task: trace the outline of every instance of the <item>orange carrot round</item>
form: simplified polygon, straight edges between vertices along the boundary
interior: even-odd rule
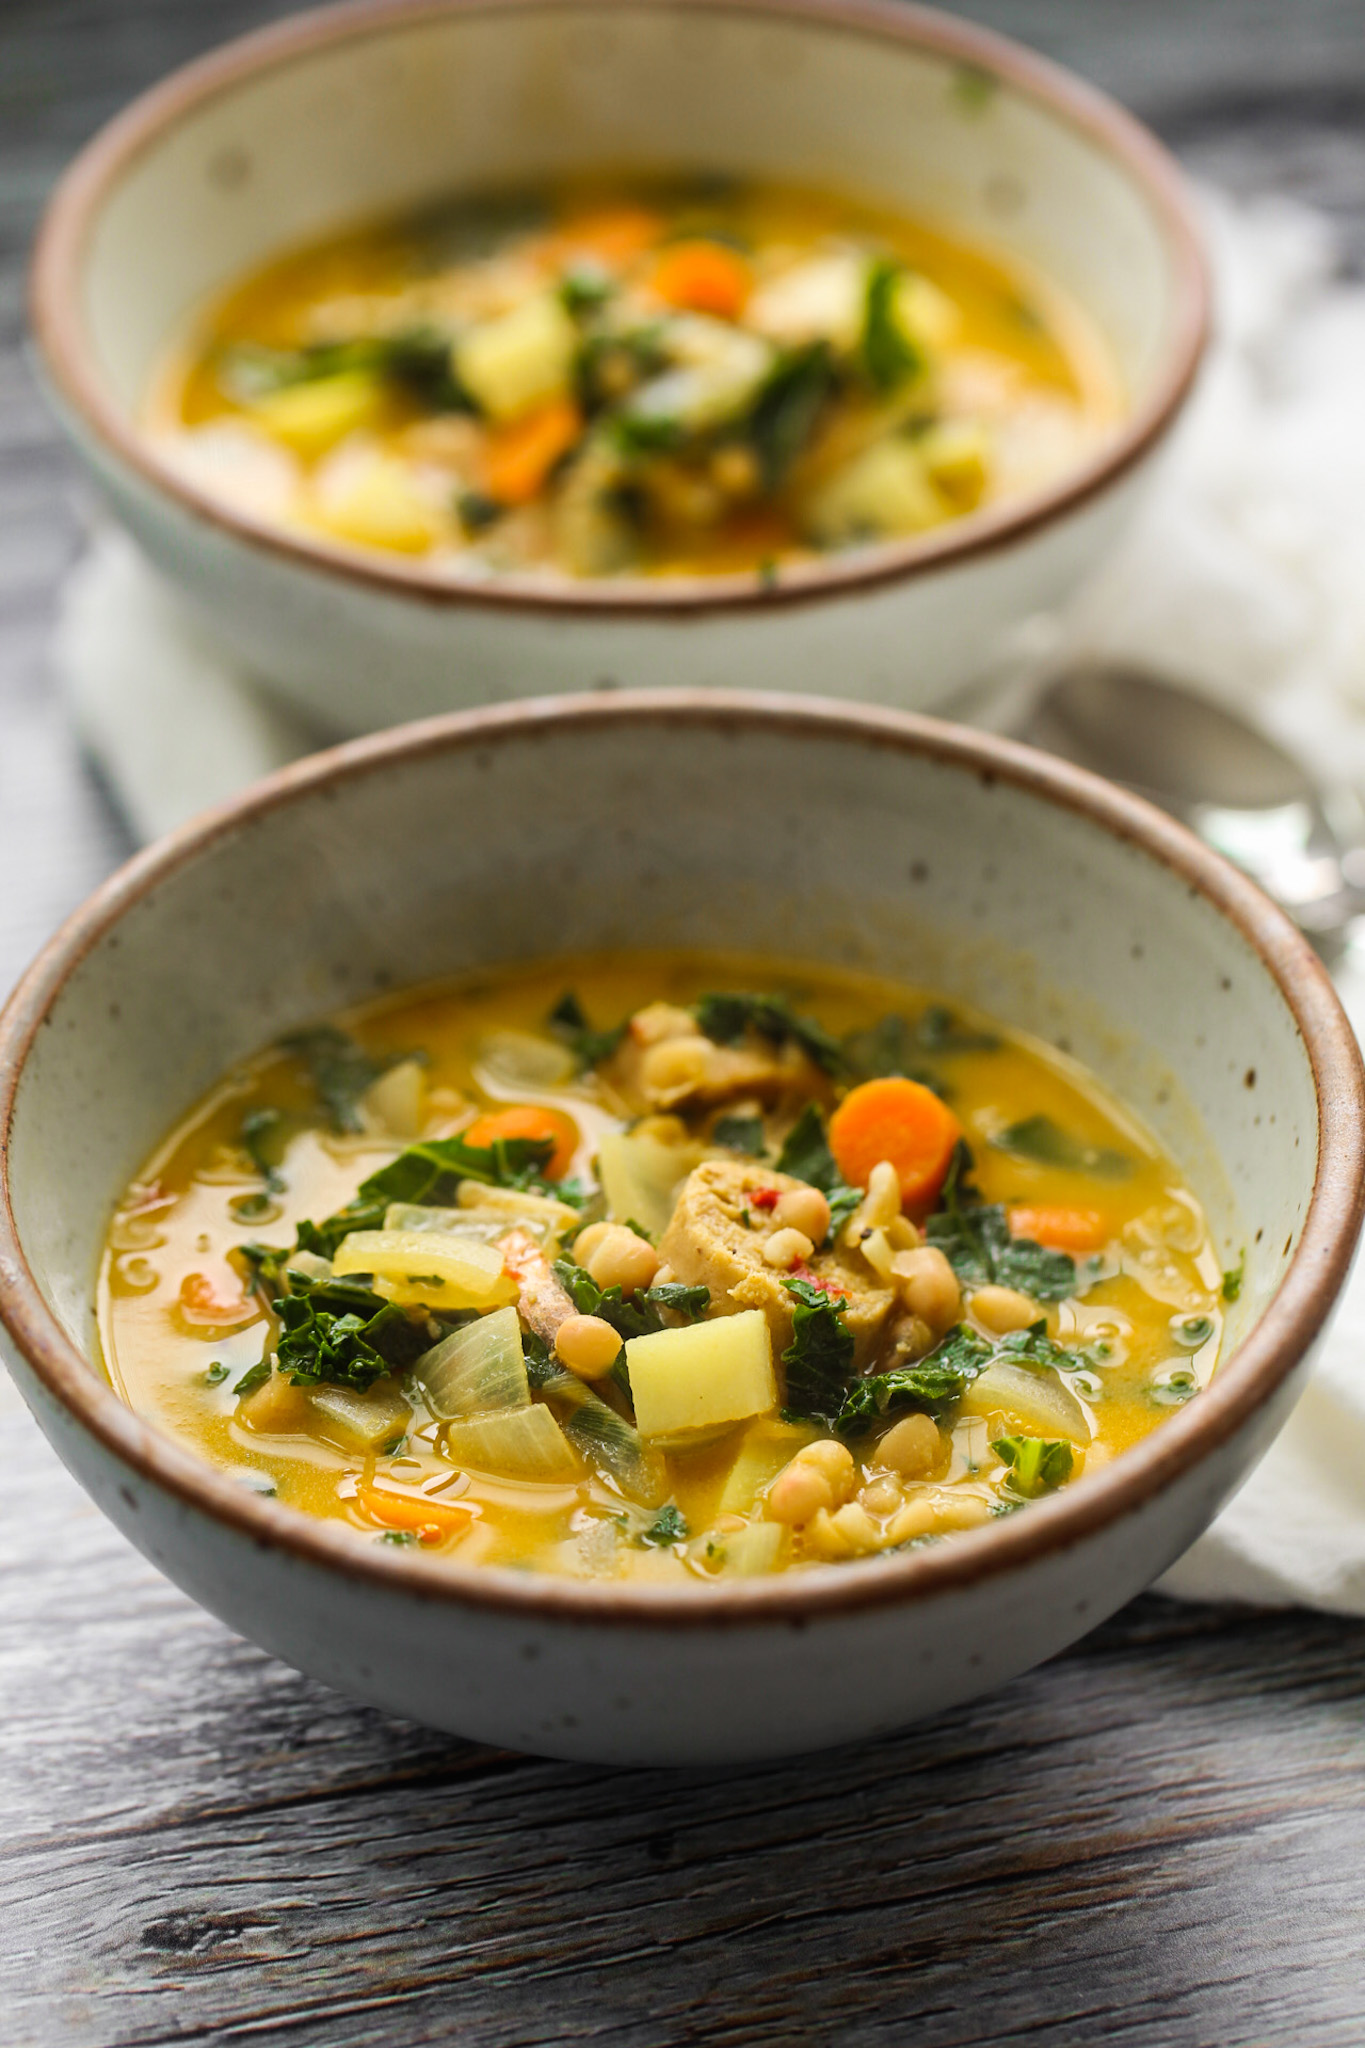
[[[1110,1220],[1095,1209],[1042,1205],[1019,1205],[1007,1212],[1012,1236],[1028,1239],[1053,1249],[1075,1252],[1092,1252],[1101,1249],[1112,1233]]]
[[[573,1119],[565,1112],[539,1105],[518,1105],[482,1114],[459,1134],[471,1146],[488,1147],[499,1140],[516,1139],[551,1140],[555,1147],[545,1171],[548,1178],[558,1179],[567,1173],[580,1140],[579,1130]]]
[[[840,1172],[849,1184],[866,1187],[873,1168],[882,1160],[890,1161],[899,1175],[903,1205],[916,1210],[933,1201],[942,1185],[962,1129],[955,1115],[930,1088],[906,1077],[891,1077],[869,1081],[853,1089],[835,1109],[829,1123],[829,1143]]]
[[[367,1514],[384,1527],[414,1533],[423,1544],[434,1544],[468,1528],[474,1511],[466,1504],[434,1500],[414,1490],[401,1490],[362,1479],[357,1486],[356,1498]]]
[[[732,320],[737,318],[748,298],[752,282],[749,264],[740,254],[723,243],[703,238],[677,241],[661,253],[651,279],[654,292],[669,305]]]
[[[484,453],[484,479],[488,495],[503,505],[514,506],[531,502],[539,493],[556,463],[576,444],[584,425],[577,405],[561,397],[490,434]]]

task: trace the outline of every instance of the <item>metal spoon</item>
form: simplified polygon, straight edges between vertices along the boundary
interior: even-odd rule
[[[1263,732],[1216,704],[1137,667],[1115,664],[1070,668],[1034,692],[1029,709],[1013,725],[1014,735],[1118,782],[1163,807],[1238,865],[1290,914],[1323,955],[1339,954],[1351,921],[1365,912],[1365,807],[1349,788],[1322,789],[1299,761]]]

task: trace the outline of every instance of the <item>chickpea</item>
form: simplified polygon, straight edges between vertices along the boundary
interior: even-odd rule
[[[814,1249],[812,1240],[799,1229],[783,1228],[774,1231],[764,1243],[762,1254],[767,1265],[789,1272],[793,1266],[810,1258]]]
[[[593,1254],[614,1226],[604,1221],[600,1221],[589,1225],[579,1232],[573,1243],[573,1255],[577,1264],[586,1268]]]
[[[820,1470],[798,1458],[793,1460],[777,1475],[768,1491],[766,1509],[769,1518],[793,1527],[803,1526],[822,1510],[827,1511],[834,1505],[834,1494],[828,1480]]]
[[[887,1235],[894,1251],[913,1250],[923,1242],[922,1234],[911,1220],[903,1215],[897,1215],[887,1227]]]
[[[587,1271],[602,1290],[619,1285],[624,1295],[630,1295],[651,1285],[657,1273],[660,1261],[654,1247],[646,1240],[624,1226],[612,1225],[594,1247],[587,1261]]]
[[[829,1199],[818,1189],[807,1185],[782,1192],[773,1214],[776,1224],[791,1227],[803,1234],[815,1245],[820,1245],[828,1234],[830,1219]]]
[[[826,1438],[805,1446],[798,1452],[792,1462],[810,1467],[822,1473],[829,1485],[836,1503],[842,1504],[852,1496],[856,1481],[856,1468],[852,1455],[845,1445],[832,1438]]]
[[[567,1318],[556,1333],[555,1352],[561,1364],[581,1379],[594,1380],[605,1376],[612,1368],[622,1348],[620,1335],[604,1320],[595,1316],[575,1314]]]
[[[863,1200],[846,1227],[843,1240],[848,1247],[855,1248],[869,1229],[887,1229],[900,1214],[902,1201],[899,1177],[894,1166],[889,1161],[880,1161],[872,1168]]]
[[[849,1503],[832,1514],[826,1511],[814,1516],[806,1533],[807,1547],[813,1554],[833,1561],[868,1553],[881,1547],[883,1539],[868,1514],[855,1503]]]
[[[929,1416],[917,1412],[903,1418],[884,1435],[877,1446],[876,1461],[889,1467],[906,1478],[917,1479],[926,1477],[940,1461],[941,1443],[938,1429]]]
[[[683,1038],[700,1036],[700,1027],[689,1011],[663,1001],[658,1001],[648,1005],[633,1016],[630,1022],[630,1033],[635,1042],[643,1047]]]
[[[893,1513],[903,1504],[904,1496],[899,1486],[891,1478],[883,1477],[869,1483],[862,1488],[857,1496],[858,1504],[868,1513],[874,1515],[885,1515]]]
[[[998,1285],[987,1285],[974,1291],[969,1300],[969,1308],[973,1317],[993,1334],[1000,1335],[1029,1327],[1039,1320],[1041,1312],[1037,1304],[1021,1291]]]
[[[647,1092],[663,1096],[681,1094],[697,1085],[704,1075],[713,1047],[710,1040],[695,1036],[668,1038],[650,1046],[643,1055],[640,1072],[642,1084]]]
[[[961,1290],[955,1274],[944,1253],[936,1247],[923,1246],[915,1250],[896,1254],[891,1264],[901,1301],[913,1314],[922,1318],[934,1332],[941,1334],[957,1321],[961,1312]]]

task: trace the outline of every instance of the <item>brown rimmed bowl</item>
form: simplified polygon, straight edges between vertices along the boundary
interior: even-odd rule
[[[33,271],[32,318],[44,378],[77,450],[152,562],[235,658],[334,730],[359,731],[480,701],[601,685],[774,687],[927,707],[977,672],[1021,621],[1060,599],[1110,545],[1136,506],[1188,391],[1207,335],[1207,277],[1188,201],[1175,166],[1149,134],[1103,96],[1011,43],[949,16],[871,0],[362,0],[309,13],[228,46],[148,92],[90,143],[57,190],[41,234]],[[141,423],[144,394],[166,343],[226,284],[294,242],[440,195],[623,165],[645,172],[689,167],[797,180],[919,213],[1056,281],[1107,336],[1130,399],[1127,420],[1052,488],[913,539],[754,575],[586,580],[519,574],[460,581],[401,558],[302,535],[234,511],[179,475]]]
[[[451,717],[339,748],[286,770],[139,855],[77,912],[38,959],[0,1017],[0,1327],[19,1387],[63,1460],[131,1541],[195,1598],[288,1662],[398,1713],[492,1743],[611,1762],[732,1760],[804,1750],[886,1730],[998,1684],[1062,1648],[1149,1583],[1193,1541],[1263,1453],[1293,1401],[1349,1269],[1362,1217],[1362,1068],[1353,1034],[1320,963],[1290,923],[1244,878],[1159,812],[1080,771],[1012,744],[911,716],[782,697],[644,693],[539,701]],[[1070,1049],[1156,1130],[1207,1206],[1227,1265],[1246,1260],[1223,1361],[1208,1388],[1114,1463],[1022,1513],[918,1551],[720,1587],[596,1583],[456,1564],[392,1548],[253,1494],[127,1409],[98,1368],[95,1264],[115,1198],[163,1133],[238,1059],[289,1028],[375,992],[519,960],[641,944],[755,949],[930,983]]]

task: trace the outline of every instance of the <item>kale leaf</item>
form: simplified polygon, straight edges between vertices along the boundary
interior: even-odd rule
[[[1103,1178],[1121,1178],[1133,1172],[1133,1162],[1129,1156],[1115,1149],[1089,1144],[1064,1128],[1047,1114],[1038,1114],[1013,1123],[990,1141],[997,1149],[1024,1160]]]
[[[241,1143],[269,1193],[281,1193],[287,1185],[278,1171],[284,1132],[284,1120],[280,1110],[269,1107],[261,1107],[251,1111],[243,1118],[240,1135]]]
[[[997,1034],[963,1024],[949,1008],[943,1005],[932,1005],[922,1013],[915,1027],[915,1040],[921,1049],[930,1053],[990,1052],[1000,1050],[1001,1040]]]
[[[749,1115],[727,1115],[718,1118],[711,1132],[711,1138],[716,1143],[755,1157],[761,1157],[765,1150],[765,1137],[763,1121],[760,1117]]]
[[[594,1068],[612,1055],[620,1044],[627,1028],[624,1022],[610,1030],[596,1030],[590,1026],[580,1000],[574,991],[567,990],[548,1015],[548,1027],[572,1052],[581,1071]]]
[[[747,421],[747,436],[758,458],[764,488],[770,491],[777,487],[797,456],[803,451],[835,383],[835,370],[828,342],[816,341],[802,347],[781,352],[760,389]]]
[[[1010,1469],[1009,1484],[1012,1491],[1026,1499],[1032,1499],[1047,1491],[1057,1489],[1071,1477],[1074,1461],[1073,1447],[1066,1439],[1052,1440],[1022,1435],[1010,1435],[992,1441],[991,1448]]]
[[[392,1062],[372,1059],[348,1034],[329,1024],[290,1034],[280,1041],[281,1048],[302,1061],[333,1131],[344,1134],[356,1134],[364,1128],[359,1106],[362,1096]]]
[[[819,1109],[814,1103],[808,1103],[785,1140],[776,1163],[777,1170],[819,1188],[827,1197],[830,1207],[830,1234],[834,1235],[863,1200],[863,1191],[844,1182],[829,1146],[825,1124]]]
[[[881,394],[888,394],[925,368],[923,355],[897,319],[895,302],[898,287],[905,274],[904,267],[892,257],[874,261],[868,273],[861,347],[862,364],[871,383]]]
[[[940,1209],[927,1220],[926,1240],[944,1252],[963,1286],[973,1288],[993,1283],[1015,1288],[1041,1301],[1061,1300],[1079,1291],[1076,1264],[1069,1254],[1044,1247],[1029,1239],[1012,1237],[1004,1205],[984,1203],[968,1178],[973,1162],[969,1146],[959,1140],[943,1188]]]
[[[548,1195],[573,1203],[581,1194],[572,1184],[546,1182],[542,1172],[554,1149],[552,1139],[502,1138],[487,1147],[472,1146],[458,1136],[422,1141],[408,1147],[388,1165],[364,1180],[352,1202],[322,1223],[301,1222],[298,1227],[296,1248],[332,1258],[342,1239],[352,1231],[382,1228],[386,1208],[397,1203],[453,1208],[462,1179]]]
[[[680,1313],[695,1321],[710,1305],[710,1291],[704,1286],[670,1282],[641,1291],[627,1301],[619,1284],[603,1290],[586,1269],[567,1259],[555,1260],[553,1270],[579,1314],[595,1316],[607,1322],[624,1339],[654,1334],[666,1327],[661,1310]]]
[[[933,1415],[954,1404],[994,1355],[992,1343],[964,1325],[957,1325],[924,1359],[855,1381],[835,1418],[835,1427],[842,1433],[860,1435],[896,1409],[916,1409]]]
[[[395,1304],[384,1302],[369,1316],[350,1310],[339,1314],[321,1304],[323,1289],[306,1294],[284,1296],[274,1304],[281,1326],[276,1348],[278,1367],[297,1386],[328,1384],[366,1392],[379,1378],[413,1363],[429,1345],[429,1333]]]
[[[798,1014],[784,997],[743,992],[703,994],[694,1008],[702,1033],[721,1044],[733,1043],[748,1029],[778,1045],[793,1040],[817,1066],[834,1077],[845,1072],[844,1053],[838,1041],[813,1019]]]
[[[641,1532],[638,1540],[641,1545],[660,1548],[667,1547],[686,1539],[690,1532],[689,1524],[677,1506],[669,1502],[660,1510],[651,1524]]]
[[[1231,1304],[1238,1300],[1244,1283],[1246,1254],[1244,1250],[1236,1266],[1223,1272],[1221,1286],[1221,1296],[1224,1301]]]
[[[786,1379],[785,1411],[794,1415],[831,1419],[841,1411],[854,1356],[854,1336],[846,1327],[846,1301],[801,1278],[788,1275],[781,1283],[794,1300],[792,1343],[781,1353]]]
[[[347,373],[369,374],[385,378],[433,410],[475,410],[455,374],[449,336],[433,327],[409,329],[395,334],[316,343],[295,349],[278,349],[254,343],[237,344],[223,353],[217,369],[221,386],[231,396],[244,403],[299,385]]]

